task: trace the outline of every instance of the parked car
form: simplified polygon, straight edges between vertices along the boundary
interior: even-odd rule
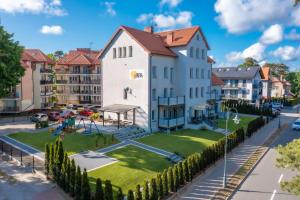
[[[283,107],[284,106],[280,103],[276,102],[272,102],[272,108],[274,109],[281,110]]]
[[[37,113],[35,114],[30,117],[31,122],[32,121],[33,122],[37,122],[48,121],[48,116],[46,114],[42,113]]]
[[[88,109],[85,109],[81,111],[78,113],[82,116],[87,116],[88,117],[94,113],[92,110]]]
[[[85,108],[83,107],[85,106],[81,105],[75,104],[77,105],[73,105],[73,110],[83,110]]]
[[[272,114],[276,116],[280,115],[280,110],[272,108]]]
[[[293,122],[292,127],[293,130],[300,130],[300,119],[297,119],[297,120]]]
[[[60,118],[66,119],[67,118],[75,116],[75,113],[71,110],[68,109],[60,111]]]
[[[93,112],[97,113],[95,112],[99,112],[99,109],[102,107],[99,105],[95,105],[90,108]]]
[[[58,121],[60,118],[60,113],[56,111],[53,111],[49,113],[48,116],[49,120],[52,121]]]

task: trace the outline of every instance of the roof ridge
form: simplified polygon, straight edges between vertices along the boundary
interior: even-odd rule
[[[162,31],[158,32],[154,32],[154,34],[163,33],[175,31],[186,30],[187,29],[200,28],[200,26],[193,26],[191,27],[181,28],[170,30]]]

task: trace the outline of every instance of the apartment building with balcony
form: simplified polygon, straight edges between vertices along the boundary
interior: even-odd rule
[[[273,76],[271,79],[272,84],[271,93],[271,97],[278,98],[294,96],[293,95],[291,92],[291,83],[283,78],[283,76],[277,77]]]
[[[138,107],[135,113],[125,113],[123,119],[130,119],[135,115],[135,123],[149,132],[165,129],[169,130],[183,127],[187,128],[194,127],[192,119],[207,116],[207,100],[210,99],[211,81],[211,66],[207,60],[207,53],[210,48],[204,35],[199,27],[194,27],[163,32],[154,32],[152,27],[148,27],[143,30],[122,26],[117,30],[103,50],[100,56],[103,73],[103,106],[112,108],[112,105],[132,105]],[[112,114],[107,114],[111,118],[116,117]]]
[[[242,100],[247,101],[251,103],[259,104],[262,96],[262,81],[263,75],[260,67],[227,67],[223,68],[213,68],[213,73],[222,80],[224,81],[224,85],[221,92],[223,99]]]
[[[21,61],[20,61],[25,70],[25,74],[21,79],[19,84],[15,87],[11,89],[11,93],[6,97],[0,99],[0,113],[17,113],[26,111],[34,109],[40,109],[48,106],[52,103],[50,99],[52,95],[52,78],[51,74],[53,73],[52,68],[55,62],[52,60],[39,49],[25,49],[22,55]]]
[[[102,105],[102,77],[99,56],[100,51],[95,51],[88,48],[77,48],[76,50],[72,50],[67,54],[65,54],[62,58],[58,60],[55,68],[56,72],[56,92],[58,103],[69,104],[93,104]]]

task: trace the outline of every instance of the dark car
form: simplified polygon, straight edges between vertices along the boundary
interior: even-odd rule
[[[33,122],[37,122],[48,121],[48,116],[46,114],[42,113],[37,113],[30,117],[30,120]]]
[[[52,111],[54,112],[50,112],[48,115],[49,120],[52,121],[58,121],[60,118],[60,113],[56,111]]]

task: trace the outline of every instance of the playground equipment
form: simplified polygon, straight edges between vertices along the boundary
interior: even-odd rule
[[[52,135],[56,136],[61,134],[62,131],[69,128],[75,127],[75,117],[70,117],[72,118],[65,119],[60,126],[57,127],[55,131],[54,131]]]
[[[101,133],[98,128],[95,122],[93,121],[95,120],[90,120],[90,123],[88,124],[86,124],[84,118],[81,118],[77,126],[77,128],[78,130],[81,123],[82,121],[84,129],[84,130],[83,134],[87,135],[92,134],[92,126],[94,126],[98,133],[98,134],[102,134]]]

